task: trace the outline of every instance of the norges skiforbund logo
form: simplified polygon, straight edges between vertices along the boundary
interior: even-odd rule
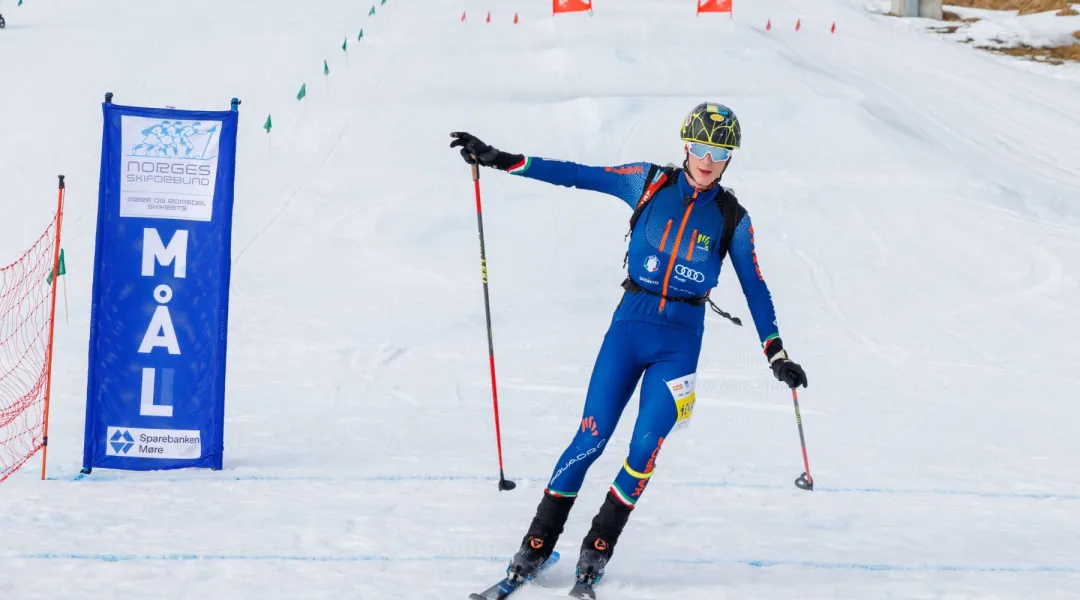
[[[124,116],[121,122],[121,140],[123,157],[121,187],[121,217],[145,217],[205,221],[211,221],[220,145],[222,121],[207,121]]]
[[[199,120],[193,122],[162,120],[140,130],[141,140],[129,152],[128,156],[182,158],[192,160],[206,161],[217,157],[217,147],[215,135],[218,129],[217,123],[206,128]]]

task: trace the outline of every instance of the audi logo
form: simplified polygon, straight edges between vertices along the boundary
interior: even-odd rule
[[[699,283],[704,282],[705,278],[703,274],[697,271],[681,265],[676,265],[675,270],[676,275]]]

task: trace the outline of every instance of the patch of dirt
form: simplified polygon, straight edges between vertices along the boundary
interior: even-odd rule
[[[1017,10],[1022,15],[1058,10],[1060,15],[1077,14],[1070,8],[1070,3],[1076,0],[947,0],[946,5],[993,10]]]
[[[1079,41],[1075,44],[1041,48],[1034,48],[1030,46],[1023,45],[1013,48],[984,48],[984,49],[1012,56],[1023,57],[1042,62],[1059,65],[1067,61],[1073,61],[1080,62],[1080,30],[1072,35]]]
[[[962,18],[956,13],[948,11],[943,11],[943,21],[971,23],[977,22],[981,19],[972,17],[973,18]]]

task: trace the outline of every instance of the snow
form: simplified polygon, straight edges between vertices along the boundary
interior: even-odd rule
[[[1080,16],[1057,16],[1057,10],[1018,16],[1018,11],[998,11],[971,9],[960,7],[948,7],[948,10],[955,12],[963,18],[979,18],[979,21],[965,24],[953,34],[957,41],[972,42],[974,46],[995,48],[1016,47],[1022,44],[1037,48],[1078,43],[1073,33],[1080,30]]]
[[[908,28],[981,49],[1000,49],[1026,46],[1034,48],[1054,47],[1079,43],[1073,33],[1080,31],[1080,15],[1058,16],[1058,10],[1022,15],[1016,10],[992,10],[949,5],[945,3],[944,10],[958,15],[962,21],[941,21],[925,18],[911,18],[897,19],[889,16],[893,26]],[[1080,81],[1080,63],[1073,61],[1047,68],[1040,60],[1002,55],[991,55],[1004,64],[1046,75]],[[889,1],[875,0],[868,3],[865,8],[871,13],[884,15],[890,8]],[[1072,9],[1080,14],[1080,4],[1073,4]]]
[[[37,480],[38,458],[0,487],[0,598],[462,598],[494,582],[524,533],[548,476],[577,425],[592,362],[619,296],[627,209],[612,199],[483,170],[481,179],[506,472],[519,489],[499,493],[472,182],[447,134],[464,129],[505,150],[600,164],[679,161],[678,122],[701,99],[726,102],[743,122],[745,144],[725,179],[754,216],[758,257],[776,303],[784,344],[809,373],[800,401],[816,492],[795,489],[802,464],[790,395],[769,373],[753,331],[710,316],[699,371],[699,400],[691,425],[665,444],[652,485],[635,511],[598,593],[607,598],[1020,598],[1069,598],[1080,579],[1080,483],[1074,475],[1077,405],[1073,342],[1080,332],[1080,114],[1073,110],[1080,82],[1045,64],[1031,70],[868,11],[864,0],[770,0],[736,5],[735,15],[694,16],[692,0],[597,1],[594,15],[550,15],[546,4],[390,0],[368,19],[369,6],[337,0],[314,3],[114,0],[108,3],[31,0],[3,5],[8,28],[1,32],[0,258],[18,256],[52,215],[57,173],[67,174],[68,204],[64,228],[71,324],[58,323],[48,481]],[[102,96],[110,90],[122,104],[224,109],[233,95],[242,99],[230,325],[225,471],[80,474]],[[632,402],[606,452],[592,469],[559,548],[565,560],[519,598],[566,597],[577,547],[624,455],[636,411]],[[725,272],[713,298],[735,316],[750,319],[734,275]],[[308,114],[294,98],[302,82],[308,85]],[[273,153],[261,124],[273,112]],[[339,47],[349,37],[349,66]]]

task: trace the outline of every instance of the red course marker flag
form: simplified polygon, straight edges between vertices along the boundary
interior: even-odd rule
[[[697,14],[706,13],[728,13],[733,15],[733,0],[698,0],[697,10]]]
[[[553,4],[553,14],[592,11],[592,0],[552,0]]]

